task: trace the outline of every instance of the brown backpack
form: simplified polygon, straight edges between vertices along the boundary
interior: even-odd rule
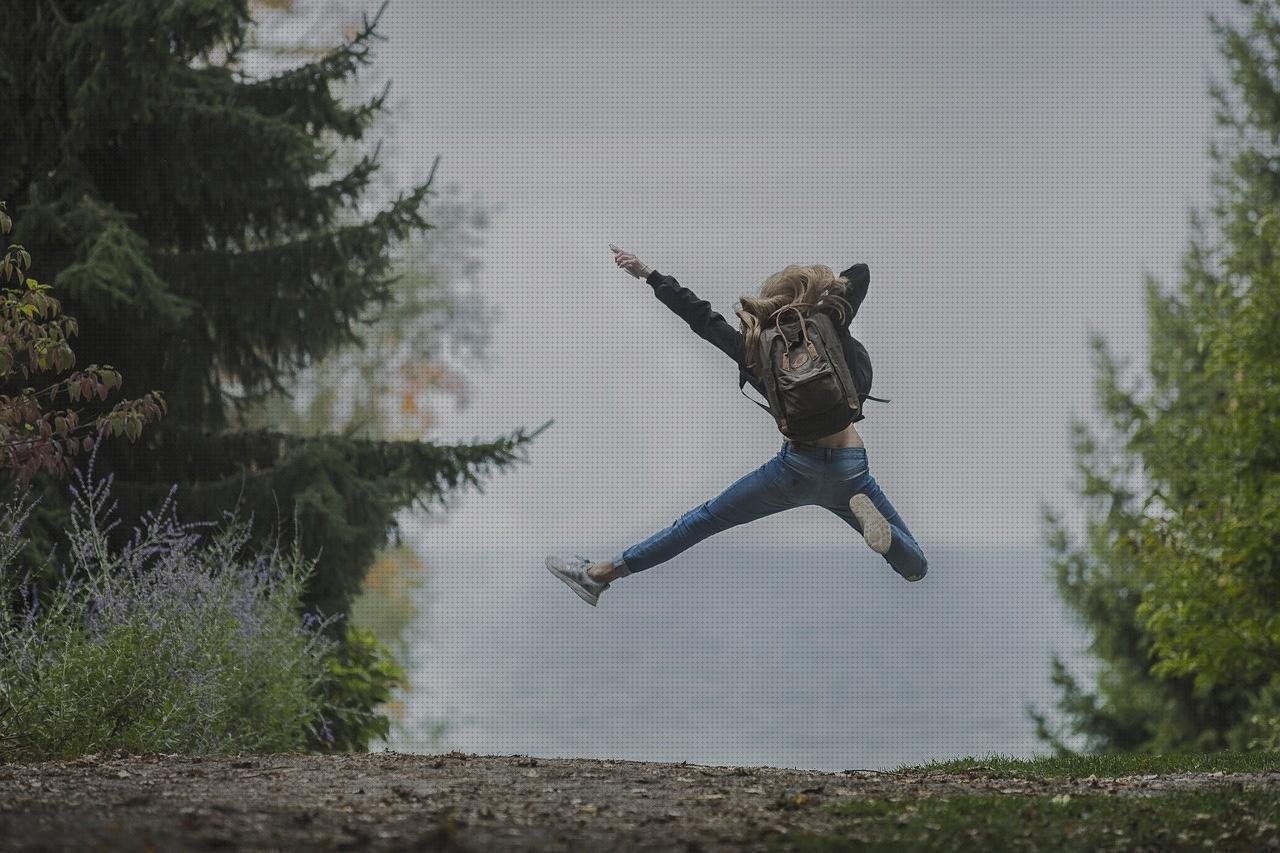
[[[831,410],[838,407],[849,411],[851,419],[857,419],[861,413],[861,395],[853,380],[844,357],[839,335],[832,319],[823,311],[805,312],[810,306],[794,305],[780,309],[772,325],[762,329],[759,337],[758,370],[766,389],[769,406],[760,406],[774,416],[780,431],[790,439],[811,440],[830,432]],[[788,321],[783,323],[783,316],[793,312]]]

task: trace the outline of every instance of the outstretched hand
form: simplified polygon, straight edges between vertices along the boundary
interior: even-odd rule
[[[645,280],[652,269],[633,255],[610,243],[609,247],[615,256],[615,262],[618,266],[637,278]]]

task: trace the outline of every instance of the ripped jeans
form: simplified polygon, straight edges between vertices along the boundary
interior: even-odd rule
[[[904,522],[870,474],[866,448],[854,447],[827,448],[786,440],[778,454],[725,489],[720,495],[686,512],[670,526],[622,552],[612,561],[620,577],[640,571],[667,561],[714,534],[757,519],[800,506],[817,505],[830,511],[861,534],[861,526],[848,505],[855,493],[866,493],[892,527],[892,543],[884,558],[897,573],[908,580],[920,580],[927,572],[927,560]]]

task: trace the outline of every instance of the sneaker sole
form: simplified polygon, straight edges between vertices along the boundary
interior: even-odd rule
[[[874,551],[882,555],[887,553],[892,543],[892,529],[887,520],[867,495],[859,493],[853,496],[849,501],[850,510],[860,523],[866,543]]]
[[[546,562],[546,567],[552,574],[563,582],[587,603],[593,606],[597,606],[598,596],[594,595],[581,586],[578,582],[564,572],[564,567],[561,561],[553,557],[547,557]]]

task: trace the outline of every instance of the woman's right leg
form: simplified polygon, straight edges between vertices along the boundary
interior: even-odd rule
[[[742,524],[801,505],[791,489],[791,471],[778,455],[757,469],[745,475],[716,497],[688,511],[668,527],[654,534],[642,542],[625,549],[613,562],[615,569],[620,569],[620,576],[635,573],[667,561],[714,534]]]

